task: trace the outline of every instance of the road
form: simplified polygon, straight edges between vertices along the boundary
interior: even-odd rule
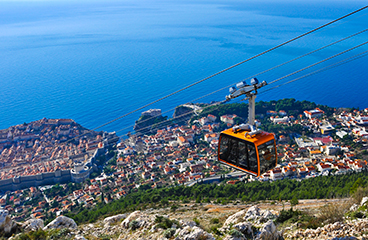
[[[216,175],[216,176],[205,178],[198,180],[187,182],[183,185],[187,186],[191,186],[195,185],[195,184],[200,182],[207,183],[220,182],[221,180],[221,175]],[[236,177],[240,178],[247,175],[246,173],[239,171],[235,171],[237,172],[228,173],[230,174],[225,174],[225,179],[232,178],[236,178]]]

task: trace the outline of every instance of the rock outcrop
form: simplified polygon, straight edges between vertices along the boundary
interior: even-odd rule
[[[44,227],[44,221],[41,219],[30,219],[26,221],[23,225],[24,230],[27,231],[36,231],[40,229],[43,229]]]
[[[368,219],[357,219],[353,220],[349,220],[345,222],[347,223],[336,222],[332,224],[325,225],[324,227],[320,227],[316,229],[296,230],[295,232],[285,235],[290,239],[298,239],[302,238],[307,239],[339,239],[346,238],[350,236],[362,236],[365,240],[368,236]]]
[[[13,231],[14,232],[18,226],[18,224],[12,220],[8,214],[8,211],[6,210],[1,209],[0,212],[0,233],[3,233],[1,234],[6,236],[10,235]]]
[[[174,234],[178,237],[174,238],[177,240],[215,240],[215,239],[212,234],[208,233],[202,229],[196,226],[193,227],[187,226],[182,229],[178,229],[176,233]]]
[[[271,220],[265,224],[260,232],[259,237],[258,235],[257,240],[280,240],[284,239],[282,235],[283,235],[281,231],[277,231],[276,227],[273,221]]]
[[[72,229],[72,230],[77,229],[77,225],[73,219],[63,216],[59,216],[43,228],[43,230],[54,229],[61,229],[65,228]]]
[[[148,215],[140,211],[136,211],[132,213],[123,221],[122,220],[121,226],[127,229],[130,228],[134,230],[140,228],[150,228],[154,225],[154,221],[156,216]]]
[[[105,225],[110,225],[114,224],[123,219],[126,218],[126,214],[117,214],[119,215],[115,215],[110,217],[105,218],[103,221]]]

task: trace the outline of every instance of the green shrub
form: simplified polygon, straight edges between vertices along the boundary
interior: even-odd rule
[[[173,237],[176,231],[176,230],[172,228],[168,228],[170,229],[165,230],[163,234],[163,235],[165,238],[169,238]]]
[[[179,208],[178,205],[172,205],[171,207],[171,211],[174,212]]]
[[[239,231],[235,229],[231,229],[229,232],[229,234],[233,237],[241,238],[241,237],[245,238],[245,236]]]
[[[222,235],[222,232],[218,230],[218,225],[214,225],[210,227],[210,231],[215,234],[218,235]]]
[[[300,214],[301,216],[301,212],[297,210],[294,211],[291,207],[289,210],[281,210],[279,215],[276,220],[276,222],[281,223],[282,223],[294,217],[294,218],[299,216]]]
[[[134,220],[129,223],[129,227],[133,230],[135,230],[139,228],[139,222],[135,220]]]
[[[352,212],[350,215],[350,217],[355,218],[364,218],[365,216],[363,212],[359,211],[354,211],[356,212]]]
[[[174,224],[179,225],[178,221],[176,220],[171,220],[168,218],[166,218],[162,216],[157,215],[155,221],[156,224],[157,222],[157,226],[158,228],[167,229],[171,228],[173,225]]]
[[[71,237],[67,235],[71,232],[70,231],[68,228],[63,228],[65,229],[60,229],[60,230],[58,229],[50,230],[48,234],[49,235],[48,239],[57,240],[65,239],[69,239]]]
[[[211,224],[218,224],[219,223],[219,219],[217,218],[212,218],[210,221]]]
[[[196,224],[198,227],[200,224],[200,222],[198,218],[194,218],[193,220]]]
[[[340,202],[330,203],[320,208],[320,213],[319,217],[322,221],[323,222],[328,223],[332,223],[345,220],[344,219],[345,212],[346,214],[349,209],[350,205],[347,201],[345,202]]]

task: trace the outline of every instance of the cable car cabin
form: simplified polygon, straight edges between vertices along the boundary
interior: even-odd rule
[[[274,134],[261,131],[251,137],[249,134],[250,130],[234,130],[231,128],[221,132],[219,139],[218,156],[218,160],[222,163],[233,168],[243,171],[254,176],[259,176],[268,171],[276,167],[277,163],[277,159],[276,144]]]

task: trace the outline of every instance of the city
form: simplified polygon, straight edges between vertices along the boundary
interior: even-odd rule
[[[78,125],[72,120],[60,120],[45,119],[27,124],[18,125],[2,131],[1,140],[2,151],[0,155],[2,162],[1,181],[12,180],[12,188],[21,186],[14,183],[17,179],[28,176],[37,178],[27,183],[35,185],[12,190],[9,185],[0,184],[3,190],[0,200],[0,205],[10,213],[15,221],[24,220],[28,218],[46,218],[67,213],[79,206],[89,208],[102,201],[107,203],[125,196],[139,187],[159,188],[173,185],[221,182],[225,176],[232,177],[223,183],[234,184],[239,181],[274,181],[285,178],[295,179],[299,180],[323,175],[359,172],[367,167],[368,119],[368,108],[361,111],[352,109],[333,109],[332,114],[328,116],[322,108],[305,109],[296,116],[288,114],[295,111],[278,110],[280,111],[267,110],[266,114],[258,114],[257,118],[266,127],[275,127],[286,130],[276,132],[278,151],[278,166],[258,178],[248,176],[243,173],[231,175],[230,170],[217,162],[217,148],[219,132],[224,128],[232,127],[239,118],[235,113],[218,116],[208,114],[192,121],[190,125],[168,126],[151,135],[133,135],[118,142],[115,133],[91,132]],[[301,134],[289,131],[297,126],[302,126]],[[67,172],[63,178],[55,178],[57,172]],[[49,173],[53,174],[52,180],[47,178]],[[82,138],[78,136],[87,132]]]

